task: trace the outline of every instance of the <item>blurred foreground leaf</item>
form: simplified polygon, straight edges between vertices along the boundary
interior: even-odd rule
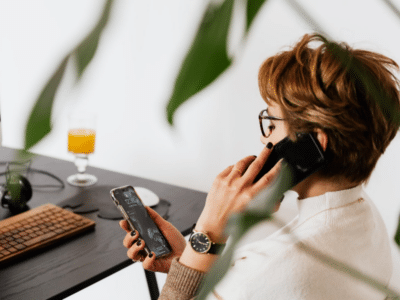
[[[94,56],[101,34],[107,23],[109,16],[113,0],[107,0],[104,7],[102,15],[92,31],[88,35],[76,48],[66,55],[55,72],[46,84],[34,105],[27,123],[25,133],[25,142],[24,149],[27,150],[31,148],[47,135],[52,130],[51,119],[52,107],[56,93],[64,74],[68,60],[71,56],[76,55],[77,69],[77,80],[79,80],[83,72]]]
[[[42,91],[38,99],[37,100],[28,120],[25,133],[25,149],[29,149],[39,141],[46,135],[51,131],[51,122],[50,124],[52,106],[54,101],[54,97],[65,71],[66,65],[69,58],[68,54],[61,63]]]
[[[230,244],[206,276],[202,284],[199,295],[197,299],[202,300],[206,299],[208,295],[223,278],[229,270],[236,246],[245,233],[254,226],[264,221],[269,220],[281,227],[285,225],[283,222],[273,217],[272,213],[276,205],[280,200],[285,192],[292,187],[291,180],[292,176],[289,166],[284,164],[280,173],[274,184],[260,192],[251,202],[247,210],[243,213],[234,215],[230,219],[226,230],[230,237]],[[361,272],[344,263],[340,262],[312,247],[300,241],[296,235],[288,231],[298,248],[314,258],[330,267],[343,272],[359,280],[364,282],[391,297],[390,299],[400,299],[400,294],[398,293],[372,277]],[[399,228],[396,236],[400,235]]]
[[[77,76],[79,80],[84,71],[87,66],[90,62],[94,56],[97,49],[100,38],[101,35],[108,22],[112,4],[114,0],[107,0],[105,5],[101,16],[98,22],[91,32],[87,36],[75,49],[73,53],[75,55],[77,70]]]
[[[267,1],[265,0],[247,0],[246,20],[246,33],[248,33],[252,23],[253,22],[255,17],[264,3]]]
[[[211,2],[207,8],[190,49],[183,62],[179,73],[176,79],[172,95],[167,105],[167,118],[169,123],[173,126],[173,117],[178,107],[192,96],[203,89],[212,82],[229,67],[232,62],[227,53],[227,40],[233,8],[233,0],[224,0],[223,4],[218,4]]]
[[[201,288],[198,299],[201,300],[206,299],[207,296],[222,279],[228,271],[230,266],[234,251],[238,243],[247,231],[256,225],[271,218],[272,214],[276,205],[281,199],[284,193],[292,186],[291,181],[292,176],[289,166],[283,163],[281,171],[274,184],[261,191],[251,202],[251,204],[245,212],[231,216],[229,221],[226,230],[230,237],[230,244],[221,256],[215,263],[203,282]]]
[[[399,215],[398,225],[395,235],[394,239],[398,246],[400,246],[400,217]]]

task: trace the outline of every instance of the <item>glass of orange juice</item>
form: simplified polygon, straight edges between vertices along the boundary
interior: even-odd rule
[[[75,186],[89,186],[94,184],[97,182],[97,178],[93,175],[86,173],[86,168],[88,164],[88,156],[93,153],[95,149],[96,129],[96,119],[95,115],[88,113],[83,114],[78,114],[70,115],[68,119],[69,126],[68,133],[68,151],[75,156],[74,162],[78,170],[77,174],[72,175],[67,178],[68,183]]]

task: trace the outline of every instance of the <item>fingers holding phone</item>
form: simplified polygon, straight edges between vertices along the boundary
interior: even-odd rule
[[[123,243],[124,247],[129,248],[134,244],[132,243],[136,243],[139,236],[136,230],[129,232],[129,229],[125,229],[127,225],[124,224],[126,224],[128,223],[124,220],[125,221],[120,221],[120,227],[124,229],[127,233],[123,241]],[[124,225],[122,225],[123,223]]]
[[[167,256],[171,252],[171,248],[168,242],[152,219],[139,196],[132,186],[125,186],[113,189],[110,192],[112,198],[115,204],[122,214],[127,223],[129,231],[137,232],[142,240],[146,241],[146,245],[144,249],[148,255],[152,252],[155,252],[157,257]]]
[[[146,245],[144,239],[143,241],[140,237],[133,241],[133,242],[127,252],[127,256],[134,261],[144,261],[147,255],[144,251]],[[155,255],[152,253],[150,253],[151,256]]]
[[[198,229],[212,233],[215,241],[223,244],[227,238],[223,233],[227,221],[232,214],[243,211],[247,205],[261,189],[269,185],[272,182],[266,180],[253,182],[257,175],[269,157],[272,151],[271,147],[262,150],[258,157],[250,156],[244,158],[239,161],[233,166],[227,168],[216,177],[210,191],[207,196],[206,204],[198,221]],[[272,180],[277,174],[278,170],[276,169],[268,174],[268,178]]]
[[[136,230],[130,231],[129,230],[129,225],[126,220],[123,220],[119,222],[120,227],[126,231],[127,233],[123,241],[123,246],[128,249],[127,256],[134,261],[143,261],[145,257],[145,256],[141,250],[143,250],[145,245],[144,241],[140,238],[138,233]]]
[[[122,229],[126,231],[126,235],[123,241],[123,246],[129,249],[127,254],[130,259],[143,262],[144,269],[155,272],[159,272],[168,273],[173,258],[181,255],[186,245],[186,241],[177,228],[163,218],[155,211],[149,207],[145,206],[147,213],[161,232],[171,247],[171,253],[162,257],[157,257],[155,253],[152,250],[151,255],[147,255],[143,250],[146,246],[146,242],[141,238],[140,234],[137,230],[131,231],[129,223],[125,220],[120,221],[119,224]]]

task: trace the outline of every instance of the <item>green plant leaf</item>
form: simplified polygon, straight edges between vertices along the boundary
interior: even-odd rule
[[[213,266],[203,282],[200,291],[198,298],[200,300],[206,299],[207,296],[222,279],[228,271],[230,266],[231,262],[236,246],[245,233],[253,227],[261,222],[271,219],[273,211],[276,205],[281,199],[283,195],[292,185],[291,179],[292,175],[290,168],[284,163],[280,172],[274,184],[264,189],[251,201],[251,205],[242,213],[233,215],[229,221],[226,230],[230,237],[230,244]]]
[[[103,9],[102,15],[97,23],[90,33],[86,37],[75,49],[72,54],[75,55],[75,59],[77,70],[77,78],[79,79],[82,75],[84,71],[93,58],[97,49],[100,38],[102,33],[108,22],[112,5],[114,0],[107,0]]]
[[[211,83],[230,66],[232,61],[228,56],[226,46],[233,6],[233,0],[225,0],[222,4],[218,4],[211,2],[207,8],[197,32],[194,40],[181,66],[180,71],[176,79],[172,95],[167,104],[167,117],[169,124],[173,125],[173,118],[178,107],[192,96],[203,89]]]
[[[68,54],[65,57],[55,72],[46,84],[35,103],[28,120],[25,131],[25,144],[24,149],[27,150],[31,148],[47,135],[51,130],[51,115],[54,98],[65,71],[66,66],[69,59],[72,55],[76,55],[77,71],[77,80],[79,80],[85,69],[94,56],[97,48],[100,36],[108,21],[113,0],[107,0],[103,9],[103,13],[94,28],[78,46]]]
[[[63,60],[59,66],[56,71],[44,87],[33,108],[26,126],[25,135],[25,145],[24,149],[28,149],[32,147],[51,131],[51,112],[54,99],[57,90],[65,71],[66,65],[68,60],[70,56],[68,54]]]
[[[267,0],[247,0],[246,20],[246,33],[248,33],[252,23],[254,20],[254,19],[262,6],[266,1]]]
[[[394,239],[398,246],[400,246],[400,217],[399,215],[398,225],[395,235]]]
[[[273,217],[272,213],[275,206],[280,200],[284,192],[290,189],[292,186],[291,178],[292,174],[290,168],[285,163],[277,179],[273,185],[261,191],[252,201],[248,209],[243,213],[234,215],[230,219],[227,227],[227,231],[230,235],[231,242],[228,247],[221,256],[215,263],[203,282],[197,299],[202,300],[206,299],[208,295],[223,278],[228,271],[230,267],[235,248],[240,240],[248,230],[259,223],[267,220],[271,220],[280,227],[284,226],[283,222]],[[297,246],[307,254],[320,261],[328,266],[343,272],[357,279],[362,281],[392,297],[391,299],[400,299],[400,294],[370,276],[363,273],[333,258],[306,244],[301,242],[297,236],[292,233],[290,233]]]

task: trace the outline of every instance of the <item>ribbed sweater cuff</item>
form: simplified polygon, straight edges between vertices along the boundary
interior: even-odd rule
[[[196,293],[206,273],[195,270],[185,266],[178,262],[178,257],[172,260],[171,266],[169,271],[168,276],[163,289],[171,289],[180,294],[181,293],[186,295],[192,298]]]

